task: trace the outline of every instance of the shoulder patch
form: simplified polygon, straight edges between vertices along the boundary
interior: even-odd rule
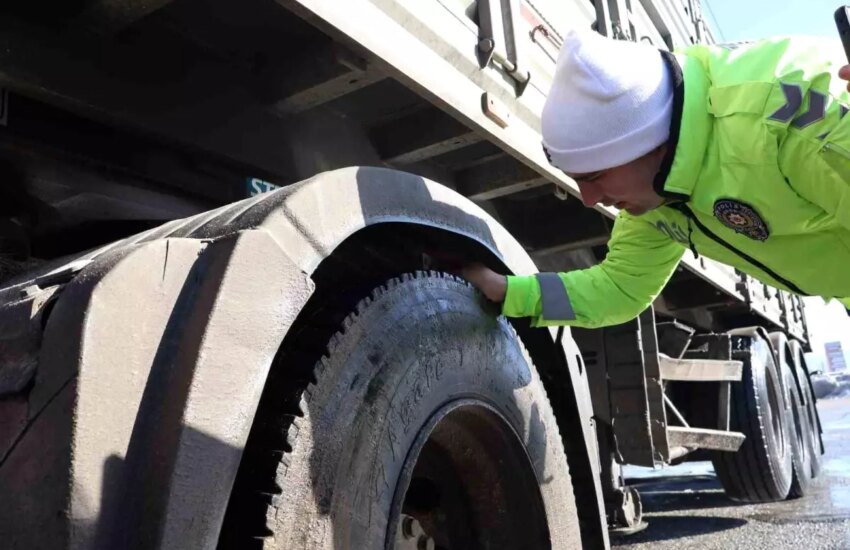
[[[769,230],[764,220],[753,207],[742,202],[730,199],[719,199],[714,204],[714,215],[720,222],[737,233],[742,234],[752,239],[760,241],[765,241],[769,236]]]

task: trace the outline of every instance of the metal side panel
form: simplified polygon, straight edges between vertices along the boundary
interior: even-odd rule
[[[537,172],[573,195],[578,197],[578,189],[574,181],[549,164],[540,145],[540,116],[554,65],[553,59],[546,72],[539,70],[532,74],[527,90],[518,97],[516,88],[503,70],[495,66],[480,68],[475,49],[479,40],[476,26],[460,11],[435,0],[352,0],[345,2],[330,0],[277,0],[328,32],[350,42],[383,62],[387,72],[448,113]],[[485,92],[499,101],[511,115],[509,124],[504,128],[487,116],[482,108],[482,97]],[[613,208],[602,209],[611,217],[616,213]]]
[[[666,413],[662,380],[662,370],[655,327],[654,311],[650,307],[636,319],[624,324],[603,329],[611,424],[614,436],[617,459],[620,463],[651,467],[669,460]]]
[[[780,299],[783,325],[787,331],[788,335],[793,338],[802,342],[808,342],[809,338],[806,324],[804,304],[801,297],[785,292],[780,292]]]
[[[727,295],[742,302],[745,300],[745,295],[738,286],[740,279],[735,269],[710,259],[703,257],[696,258],[688,251],[682,256],[682,263],[702,279],[710,283],[717,289],[722,291]]]
[[[746,302],[754,312],[772,323],[777,327],[782,327],[783,323],[780,290],[765,284],[751,276],[741,273],[741,284]]]
[[[604,329],[606,370],[608,379],[611,424],[615,441],[614,452],[619,463],[653,466],[655,454],[651,429],[651,425],[639,321],[635,320],[624,324]]]
[[[667,424],[664,391],[662,384],[662,379],[654,310],[650,307],[639,316],[641,341],[642,346],[650,421],[651,434],[654,450],[654,460],[660,462],[667,462],[669,458],[669,447],[667,437]]]

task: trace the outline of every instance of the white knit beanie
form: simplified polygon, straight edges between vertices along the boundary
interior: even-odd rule
[[[552,86],[542,113],[542,137],[551,163],[565,172],[589,173],[624,164],[636,159],[653,150],[668,139],[673,107],[673,87],[671,77],[659,50],[647,44],[611,40],[596,33],[571,31],[567,36],[560,53]]]

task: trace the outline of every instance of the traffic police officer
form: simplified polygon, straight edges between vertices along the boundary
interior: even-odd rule
[[[793,37],[723,45],[694,45],[674,54],[643,44],[613,41],[594,33],[571,33],[565,40],[542,116],[543,146],[551,163],[576,181],[586,207],[599,203],[619,208],[604,262],[586,269],[554,274],[503,276],[477,264],[464,267],[462,274],[492,300],[502,303],[505,316],[531,317],[534,325],[564,324],[587,327],[619,324],[635,317],[655,300],[687,250],[726,263],[764,282],[797,294],[837,299],[850,306],[850,116],[850,94],[835,74],[845,62],[840,44],[824,39]]]

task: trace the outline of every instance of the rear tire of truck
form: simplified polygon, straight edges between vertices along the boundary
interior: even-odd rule
[[[796,386],[793,376],[789,375],[789,382],[793,385],[789,392],[791,412],[789,420],[793,422],[791,427],[792,437],[793,478],[789,493],[789,499],[800,498],[809,493],[814,475],[812,465],[812,455],[810,447],[811,435],[806,418],[807,414],[799,390]]]
[[[430,272],[406,275],[376,289],[347,317],[327,347],[327,354],[315,365],[314,380],[301,393],[299,413],[285,423],[287,446],[282,451],[266,440],[266,454],[278,453],[276,475],[266,489],[265,532],[249,533],[238,512],[229,509],[219,548],[244,547],[237,539],[248,534],[260,548],[302,549],[459,548],[574,548],[581,545],[576,508],[565,453],[552,408],[536,370],[513,329],[494,306],[464,282],[450,275]],[[263,442],[249,439],[252,456]],[[258,418],[255,422],[275,423],[276,418]],[[241,468],[254,467],[244,459]]]
[[[800,390],[795,379],[795,366],[789,342],[784,333],[775,332],[770,334],[770,338],[778,365],[782,373],[787,408],[786,413],[786,420],[788,424],[790,435],[789,439],[792,453],[792,481],[788,496],[789,500],[805,496],[809,490],[812,478],[811,456],[809,448],[810,438],[806,417],[807,412],[804,407]]]
[[[791,345],[794,365],[802,388],[802,400],[804,404],[804,434],[809,453],[812,478],[819,477],[822,467],[822,458],[824,450],[822,444],[820,422],[816,404],[816,398],[808,371],[804,352],[800,343],[792,340]]]
[[[742,381],[733,383],[730,404],[730,430],[744,433],[747,438],[736,453],[714,453],[713,462],[716,473],[727,495],[733,500],[750,503],[778,501],[788,497],[792,479],[792,456],[790,444],[790,432],[787,425],[784,397],[780,380],[781,370],[777,367],[769,343],[761,337],[733,336],[733,358],[743,362]]]

